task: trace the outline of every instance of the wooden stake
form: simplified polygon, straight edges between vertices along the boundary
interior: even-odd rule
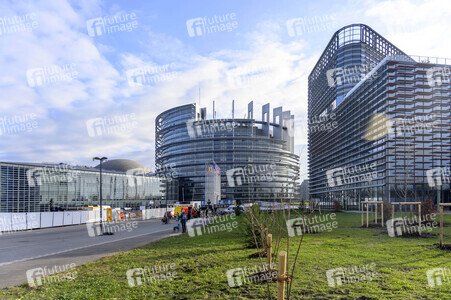
[[[361,206],[361,214],[362,224],[362,228],[364,225],[364,204],[362,201]]]
[[[378,212],[378,205],[376,202],[375,207],[375,224],[377,224]]]
[[[272,242],[272,234],[267,234],[267,239],[266,237],[267,245],[267,255],[268,267],[268,271],[271,272],[271,260]]]
[[[374,219],[373,209],[373,205],[371,204],[369,204],[370,208],[370,212],[372,216],[372,219]]]
[[[421,212],[421,204],[418,205],[419,217],[419,234],[421,237],[421,225],[422,221]]]
[[[395,217],[395,213],[396,205],[394,204],[392,204],[392,210],[393,208],[392,213],[392,219],[396,218]]]
[[[383,228],[384,226],[384,206],[383,208],[384,203],[381,203],[381,216],[382,220],[381,224]]]
[[[286,268],[287,254],[284,250],[279,253],[279,260],[278,281],[278,295],[277,299],[280,300],[284,300],[285,298],[285,288],[286,272]]]
[[[367,226],[366,227],[370,226],[369,225],[369,208],[367,203],[366,206],[366,211],[367,215],[366,218],[367,216],[366,220],[366,224]]]

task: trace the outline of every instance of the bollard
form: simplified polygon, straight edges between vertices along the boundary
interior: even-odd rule
[[[272,242],[272,234],[267,234],[266,243],[267,241],[267,255],[268,267],[268,271],[271,272],[271,260]]]

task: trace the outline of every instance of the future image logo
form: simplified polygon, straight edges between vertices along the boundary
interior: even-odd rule
[[[376,163],[374,162],[370,164],[357,165],[349,167],[341,167],[328,170],[326,173],[328,184],[331,187],[339,186],[345,184],[349,184],[362,181],[371,181],[377,177]]]
[[[325,31],[331,31],[335,25],[336,21],[335,13],[330,15],[326,15],[310,17],[294,18],[287,21],[286,25],[289,37],[301,36],[307,34],[320,32]]]
[[[403,232],[402,226],[403,228],[404,224],[404,220],[401,218],[394,218],[396,219],[391,219],[386,222],[388,234],[391,237],[402,236]]]
[[[218,119],[202,120],[198,120],[194,119],[189,119],[186,123],[187,130],[189,137],[193,138],[205,136],[211,136],[217,134],[226,133],[230,133],[239,125],[234,121],[230,121],[226,119]]]
[[[224,231],[230,232],[238,227],[238,223],[234,214],[227,214],[225,215],[202,219],[201,218],[189,220],[186,224],[189,237],[194,237],[199,236],[205,234],[209,234],[219,232],[226,232]]]
[[[206,16],[202,18],[200,17],[187,20],[186,23],[187,30],[190,37],[194,37],[206,35],[219,32],[230,32],[238,27],[238,23],[236,20],[236,13],[228,13],[220,16],[215,15],[211,17]]]
[[[449,268],[445,267],[441,268],[437,268],[428,270],[427,271],[426,273],[428,282],[428,286],[432,288],[440,286],[444,284],[444,283],[448,283],[448,285],[451,281],[451,272]]]
[[[113,16],[101,17],[90,19],[86,22],[87,27],[88,35],[92,37],[101,36],[105,34],[110,34],[120,32],[130,32],[138,27],[138,23],[137,18],[135,13],[126,13]]]
[[[241,286],[245,284],[256,283],[272,282],[272,280],[277,278],[277,267],[273,261],[271,264],[271,269],[268,269],[268,265],[266,263],[262,268],[262,265],[256,265],[249,267],[249,266],[238,268],[230,269],[226,271],[227,280],[229,287],[237,287]]]
[[[436,168],[428,170],[426,172],[428,184],[431,188],[438,188],[446,184],[450,184],[451,180],[451,167],[442,167],[440,168]]]
[[[440,86],[445,83],[450,83],[451,81],[451,68],[447,67],[435,67],[428,69],[426,73],[426,76],[428,80],[428,85],[432,87],[436,86]]]
[[[0,36],[5,35],[26,32],[30,32],[37,27],[38,23],[36,20],[36,16],[35,12],[30,14],[18,15],[7,17],[0,17]]]
[[[87,130],[90,137],[93,137],[105,135],[111,135],[131,132],[133,129],[138,127],[137,117],[135,113],[129,113],[131,114],[117,115],[90,119],[86,121]]]
[[[271,164],[253,165],[249,164],[248,166],[230,169],[226,171],[227,178],[228,184],[231,187],[240,186],[244,184],[247,184],[259,182],[269,182],[274,180],[277,175],[276,166],[275,164]]]
[[[297,218],[287,220],[286,223],[288,234],[291,237],[299,236],[307,233],[330,232],[334,229],[338,228],[338,223],[336,220],[336,214],[334,213],[317,216],[305,216]]]
[[[272,79],[271,74],[272,76],[275,67],[268,65],[252,65],[248,66],[239,66],[233,69],[227,70],[227,79],[231,87],[237,88],[241,86],[250,85],[260,82],[266,79]]]
[[[69,63],[71,64],[59,65],[53,65],[36,68],[28,69],[26,72],[27,82],[30,87],[37,87],[45,85],[52,84],[59,82],[72,82],[72,80],[77,78],[78,74],[75,63]]]
[[[71,166],[64,164],[48,167],[31,168],[26,171],[27,180],[29,187],[35,187],[40,186],[44,184],[55,183],[60,183],[64,182],[67,183],[71,182],[80,175],[80,171],[76,170]]]
[[[6,116],[0,117],[0,136],[13,135],[19,134],[23,132],[31,132],[38,127],[37,115],[33,113],[28,114],[10,116]]]
[[[164,165],[158,169],[157,173],[159,178],[160,178],[167,182],[171,182],[174,179],[178,178],[178,174],[175,163],[171,163]]]
[[[126,275],[129,287],[134,287],[141,286],[144,284],[156,284],[161,281],[167,280],[170,281],[177,276],[177,272],[175,268],[175,263],[169,263],[171,264],[158,265],[150,267],[138,268],[131,269],[127,270]]]
[[[127,232],[129,233],[138,228],[138,221],[126,221],[126,220],[107,222],[102,222],[102,228],[100,225],[100,216],[97,221],[91,221],[86,223],[87,230],[89,237],[93,237],[100,236],[104,233],[110,233],[112,234],[120,232]]]
[[[431,232],[435,228],[439,228],[439,223],[433,219],[437,216],[433,214],[427,214],[422,216],[421,221],[421,226],[420,223],[420,219],[415,215],[410,218],[406,217],[402,218],[401,217],[387,220],[386,224],[389,237],[396,237],[401,236],[405,234],[416,234],[422,232]]]
[[[318,132],[325,132],[325,131],[329,132],[338,127],[338,123],[336,120],[336,114],[334,113],[329,113],[331,114],[326,114],[312,117],[312,118],[307,121],[308,123],[308,131],[312,134]]]
[[[146,175],[150,173],[150,170],[146,168],[135,168],[126,171],[126,175],[128,180],[128,184],[130,187],[141,186],[145,184],[146,182],[150,181],[150,178]]]
[[[179,74],[179,72],[175,71],[176,67],[175,63],[168,64],[159,66],[148,66],[131,69],[126,71],[126,75],[128,83],[130,87],[145,86],[154,86],[162,82],[174,80]]]
[[[230,287],[241,286],[243,283],[244,276],[244,272],[242,268],[234,268],[236,269],[231,269],[227,270],[226,274],[227,278],[228,284]]]
[[[352,284],[360,282],[370,282],[381,276],[376,271],[376,263],[370,263],[372,264],[357,266],[343,267],[332,269],[326,270],[326,276],[329,287],[335,287],[340,286],[344,284]]]
[[[353,65],[331,69],[326,72],[327,79],[329,87],[334,87],[352,83],[353,84],[357,83],[367,78],[371,80],[375,79],[377,76],[377,71],[372,71],[376,65],[374,64],[356,64],[358,65]]]
[[[41,286],[46,283],[54,283],[59,282],[63,280],[74,280],[77,276],[77,272],[75,271],[71,273],[67,274],[56,274],[58,273],[67,271],[76,267],[75,262],[70,264],[62,265],[56,265],[50,268],[46,266],[42,268],[42,267],[27,270],[26,273],[27,280],[30,287],[36,287]]]

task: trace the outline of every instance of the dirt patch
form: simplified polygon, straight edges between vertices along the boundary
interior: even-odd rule
[[[277,282],[278,271],[276,270],[265,270],[267,271],[262,271],[251,275],[251,278],[254,282],[259,283],[273,282]]]
[[[431,227],[434,226],[438,226],[440,225],[440,221],[438,220],[434,220],[436,221],[422,221],[421,224],[423,226],[427,226]],[[406,223],[410,226],[419,226],[419,222],[417,221],[410,221],[408,219]],[[444,223],[445,228],[446,227],[446,223]]]
[[[259,252],[251,254],[247,257],[252,258],[267,257],[266,252]]]
[[[443,244],[442,248],[441,246],[440,248],[440,244],[434,244],[434,246],[435,246],[441,250],[447,251],[451,251],[451,244]]]
[[[394,237],[401,238],[405,238],[409,239],[410,238],[424,238],[437,237],[440,235],[426,232],[422,232],[420,237],[419,232],[410,232],[412,233],[404,232],[403,230],[402,235],[397,235]],[[374,233],[373,236],[376,236],[387,235],[388,233],[386,229],[383,231],[379,231],[378,233]],[[381,229],[380,226],[379,229]],[[361,227],[356,227],[359,228]]]
[[[418,232],[409,233],[407,232],[403,232],[402,235],[396,237],[405,238],[424,238],[437,237],[438,235],[439,234],[434,234],[426,232],[422,232],[420,237]]]
[[[365,223],[363,226],[355,227],[354,228],[380,228],[378,229],[382,228],[382,226],[380,222],[380,220],[378,224],[371,223],[367,225],[369,226],[367,227]]]

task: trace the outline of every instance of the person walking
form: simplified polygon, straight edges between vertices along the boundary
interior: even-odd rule
[[[192,211],[192,207],[188,207],[188,220],[192,219],[192,214],[193,216]]]
[[[184,210],[183,209],[181,215],[180,219],[182,226],[182,233],[185,233],[186,231],[186,224],[187,218],[186,214]]]

